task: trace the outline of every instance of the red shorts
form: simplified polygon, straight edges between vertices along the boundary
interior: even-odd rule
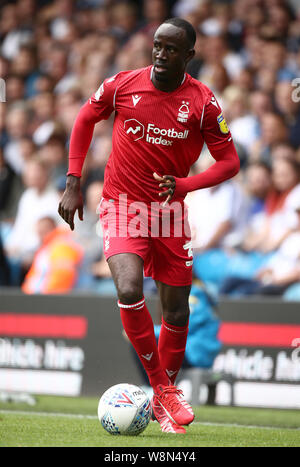
[[[185,204],[174,202],[164,208],[158,203],[151,203],[151,206],[141,202],[129,202],[125,195],[120,195],[119,200],[110,200],[102,198],[99,209],[103,232],[103,242],[104,254],[106,259],[114,255],[124,253],[135,253],[144,260],[144,277],[150,277],[165,284],[175,286],[181,286],[192,285],[192,272],[193,256],[191,244],[191,235],[188,223],[187,209]]]

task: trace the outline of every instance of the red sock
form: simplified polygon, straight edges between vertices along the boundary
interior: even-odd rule
[[[171,383],[174,384],[177,376],[182,364],[184,356],[185,350],[188,331],[188,324],[182,327],[171,325],[167,323],[162,319],[162,324],[159,337],[158,348],[161,365],[165,371]]]
[[[154,332],[154,328],[152,318],[146,306],[144,297],[141,301],[131,305],[125,305],[118,301],[118,305],[120,308],[120,314],[124,329],[129,339],[137,353],[144,368],[148,376],[150,384],[154,389],[158,384],[168,385],[168,379],[165,372],[161,367],[160,362],[157,345]]]

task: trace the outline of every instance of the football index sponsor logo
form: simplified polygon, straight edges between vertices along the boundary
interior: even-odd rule
[[[189,130],[179,131],[173,128],[166,129],[157,127],[152,123],[148,123],[146,137],[146,141],[153,144],[157,144],[167,146],[172,146],[174,139],[187,139],[189,132]],[[165,138],[173,138],[171,140]]]
[[[134,141],[136,141],[142,138],[143,138],[145,129],[143,124],[138,121],[139,120],[133,119],[129,119],[124,122],[124,129],[127,135]]]
[[[187,139],[190,130],[178,131],[177,129],[173,128],[166,129],[157,127],[152,123],[148,123],[146,131],[146,136],[145,138],[148,143],[161,145],[168,146],[172,146],[174,139]],[[145,131],[145,126],[141,123],[135,119],[129,119],[124,122],[124,129],[127,135],[134,141],[136,141],[144,137]]]

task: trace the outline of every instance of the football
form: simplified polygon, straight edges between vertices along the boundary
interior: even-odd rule
[[[151,406],[149,398],[141,388],[135,385],[126,383],[122,383],[113,386],[106,390],[99,400],[98,409],[98,417],[101,424],[106,431],[113,435],[138,435],[144,431],[148,425],[151,417]]]

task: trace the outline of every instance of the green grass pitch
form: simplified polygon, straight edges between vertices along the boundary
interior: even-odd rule
[[[187,435],[177,435],[162,433],[157,422],[151,422],[143,433],[136,437],[124,436],[113,436],[105,432],[97,418],[98,398],[78,398],[43,396],[36,396],[36,405],[30,406],[20,403],[7,403],[0,402],[0,447],[123,447],[158,447],[162,448],[215,447],[300,447],[300,411],[294,410],[276,410],[232,407],[206,406],[195,407],[196,418],[193,424],[187,428]]]

